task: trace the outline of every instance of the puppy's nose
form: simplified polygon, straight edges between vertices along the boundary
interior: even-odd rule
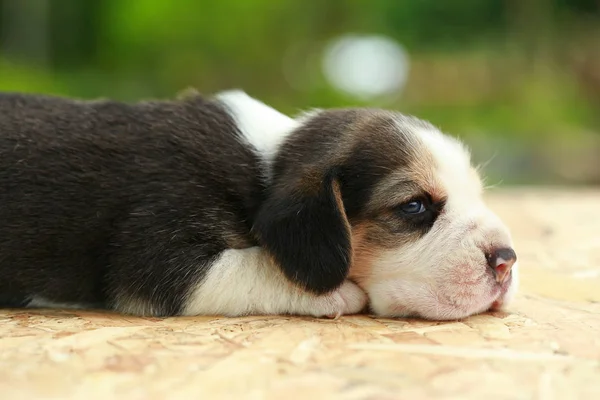
[[[493,272],[498,283],[502,283],[506,281],[510,275],[510,272],[517,259],[515,251],[511,248],[499,248],[492,251],[486,255],[487,261]]]

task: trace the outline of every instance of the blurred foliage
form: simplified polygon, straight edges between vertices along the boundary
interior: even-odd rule
[[[469,138],[491,137],[528,143],[534,151],[540,141],[587,141],[600,130],[600,0],[255,0],[95,0],[0,0],[0,89],[50,93],[89,98],[106,97],[129,100],[152,97],[170,97],[191,85],[206,93],[239,87],[290,114],[307,107],[331,107],[367,104],[334,89],[325,79],[321,69],[323,47],[333,39],[348,33],[381,34],[394,39],[406,49],[410,58],[409,82],[397,98],[373,101],[368,104],[394,108],[426,118],[448,131]]]

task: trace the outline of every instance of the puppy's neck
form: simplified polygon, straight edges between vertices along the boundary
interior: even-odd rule
[[[229,111],[236,122],[238,128],[242,134],[244,139],[253,147],[261,158],[264,164],[266,178],[270,180],[270,168],[279,148],[287,136],[301,124],[299,122],[287,116],[259,101],[251,97],[244,92],[239,90],[232,90],[219,93],[216,97]]]

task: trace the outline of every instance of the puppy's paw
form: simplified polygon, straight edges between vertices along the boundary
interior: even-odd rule
[[[346,280],[339,288],[332,292],[315,298],[310,310],[308,310],[310,315],[318,317],[338,318],[342,315],[353,314],[359,313],[365,309],[368,301],[368,296],[364,291],[351,281]]]

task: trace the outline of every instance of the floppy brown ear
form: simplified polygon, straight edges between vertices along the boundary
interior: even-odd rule
[[[308,190],[298,185],[281,185],[274,187],[259,211],[254,223],[254,230],[263,246],[269,251],[284,273],[289,279],[309,291],[319,294],[325,293],[337,288],[343,283],[348,274],[352,255],[350,226],[343,206],[339,183],[336,179],[334,170],[325,174],[319,185]]]

